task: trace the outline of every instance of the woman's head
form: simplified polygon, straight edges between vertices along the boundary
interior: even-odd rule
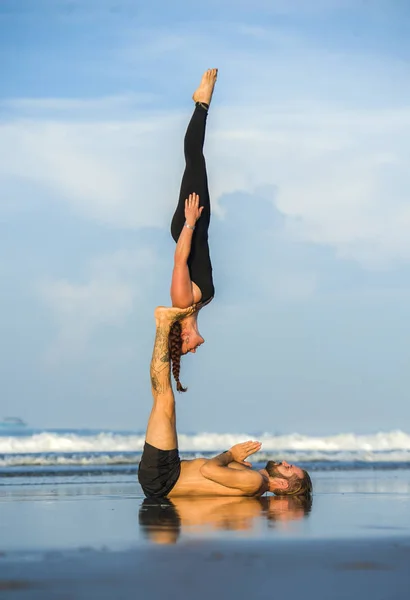
[[[189,352],[196,353],[196,351],[205,341],[204,339],[195,328],[190,327],[182,326],[181,331],[181,338],[182,342],[181,349],[181,354],[185,355]]]
[[[177,385],[177,390],[180,392],[184,392],[188,389],[183,387],[179,380],[181,355],[187,354],[189,352],[195,353],[197,348],[205,342],[204,338],[199,333],[195,327],[177,321],[172,325],[169,336],[169,346],[172,365],[172,372]]]

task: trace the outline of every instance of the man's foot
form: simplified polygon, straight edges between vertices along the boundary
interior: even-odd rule
[[[210,104],[215,84],[217,77],[218,69],[208,69],[202,77],[200,85],[194,93],[192,97],[195,102]]]
[[[155,309],[154,314],[157,324],[162,323],[171,325],[173,323],[193,314],[196,310],[196,305],[193,305],[187,308],[181,309],[177,307],[169,307],[159,306]]]

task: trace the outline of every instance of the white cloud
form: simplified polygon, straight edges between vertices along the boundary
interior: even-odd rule
[[[276,204],[283,214],[293,218],[288,223],[289,233],[305,241],[328,245],[336,248],[340,256],[357,260],[369,266],[384,265],[390,261],[410,259],[410,241],[407,234],[410,215],[407,191],[410,187],[410,174],[407,169],[405,158],[410,152],[410,108],[394,112],[389,110],[336,112],[324,114],[307,113],[303,115],[288,113],[275,114],[268,106],[259,115],[248,115],[246,131],[236,125],[243,122],[243,113],[230,111],[223,117],[224,129],[214,142],[218,155],[215,166],[218,193],[243,189],[251,189],[261,183],[275,185],[277,191]],[[223,163],[223,156],[230,156],[230,164],[225,163],[221,173],[217,166]]]
[[[218,198],[238,190],[252,192],[263,186],[274,186],[277,191],[275,201],[283,214],[289,217],[288,234],[302,240],[334,247],[340,257],[351,259],[372,268],[410,259],[408,191],[410,180],[405,158],[410,152],[410,109],[402,104],[410,91],[405,65],[391,58],[324,52],[295,33],[258,27],[245,28],[240,22],[231,27],[230,47],[215,26],[194,35],[177,24],[171,33],[138,29],[137,44],[127,50],[134,57],[139,77],[151,79],[164,103],[160,112],[125,95],[91,100],[13,99],[14,111],[38,108],[69,112],[64,119],[16,119],[0,124],[0,180],[13,177],[15,199],[26,193],[26,187],[19,188],[19,181],[32,181],[80,215],[118,228],[167,227],[175,203],[183,167],[182,140],[190,109],[166,110],[171,86],[186,94],[186,73],[183,63],[190,74],[197,65],[188,52],[193,43],[192,53],[206,42],[210,50],[209,60],[221,56],[221,69],[209,126],[206,150],[213,203],[218,216]],[[175,67],[164,73],[160,81],[152,66],[159,57],[172,55]],[[243,44],[243,35],[257,38],[256,45]],[[92,107],[96,108],[93,117],[84,118]],[[333,8],[347,3],[334,1]]]
[[[392,261],[410,260],[410,240],[408,236],[410,213],[407,191],[410,187],[410,178],[405,159],[410,153],[410,109],[311,112],[278,111],[273,107],[261,104],[257,108],[215,109],[207,143],[207,157],[214,204],[221,195],[240,190],[252,192],[264,184],[277,188],[276,203],[283,214],[298,218],[289,221],[289,233],[303,240],[334,247],[341,257],[357,260],[369,266],[385,265]],[[65,200],[79,215],[118,227],[133,228],[148,226],[167,227],[177,196],[182,167],[182,147],[183,121],[180,116],[148,113],[133,121],[89,123],[79,123],[20,121],[1,126],[2,152],[0,174],[33,181],[55,194],[56,201]]]
[[[161,226],[176,202],[179,182],[182,172],[182,147],[181,134],[176,135],[178,120],[174,115],[152,115],[133,121],[67,122],[62,121],[22,120],[0,125],[0,154],[1,158],[0,177],[14,177],[16,198],[20,193],[17,181],[32,181],[54,195],[56,200],[68,202],[77,214],[118,227],[131,228],[142,226]],[[178,144],[170,140],[178,137]],[[29,197],[27,203],[33,202]]]
[[[75,283],[65,280],[59,280],[43,282],[38,289],[40,296],[53,312],[58,324],[58,335],[46,357],[49,363],[53,364],[67,358],[79,358],[87,349],[92,336],[102,327],[110,326],[117,327],[124,323],[135,309],[137,304],[143,300],[143,292],[149,286],[155,271],[156,257],[149,249],[143,249],[139,251],[118,251],[110,255],[97,257],[90,261],[87,270],[88,275],[84,283]]]

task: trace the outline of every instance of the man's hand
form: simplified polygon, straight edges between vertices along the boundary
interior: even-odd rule
[[[260,442],[254,441],[249,441],[237,444],[230,448],[229,452],[230,452],[234,460],[235,461],[246,466],[252,466],[251,463],[244,461],[247,457],[259,451],[262,445]]]

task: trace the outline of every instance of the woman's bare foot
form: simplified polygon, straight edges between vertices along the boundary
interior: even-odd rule
[[[178,321],[191,315],[196,311],[196,304],[189,307],[183,309],[176,307],[169,307],[159,306],[155,309],[154,314],[157,324],[161,323],[166,324],[172,325],[176,321]]]
[[[210,104],[215,84],[217,77],[218,69],[208,69],[203,75],[199,86],[192,96],[194,102],[199,102],[203,103]]]

